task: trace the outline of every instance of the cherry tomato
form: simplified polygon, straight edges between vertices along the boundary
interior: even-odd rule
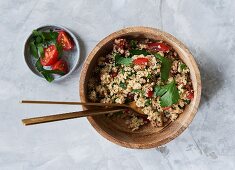
[[[170,106],[169,107],[165,107],[161,109],[163,110],[168,110],[172,107]]]
[[[55,45],[51,45],[46,48],[44,48],[44,57],[43,55],[40,59],[41,64],[44,66],[49,66],[54,64],[58,59],[58,51]]]
[[[148,97],[152,97],[153,95],[153,91],[148,91],[147,94]]]
[[[68,71],[68,66],[66,62],[65,61],[61,59],[62,60],[57,61],[52,67],[52,70],[59,70],[65,73],[69,72]]]
[[[60,31],[57,39],[57,42],[61,44],[63,48],[63,50],[67,51],[73,49],[74,45],[72,41],[65,31]]]
[[[136,65],[146,65],[148,62],[149,61],[148,58],[138,58],[136,59],[132,62]]]
[[[160,43],[156,42],[154,43],[148,43],[147,46],[148,44],[148,49],[154,51],[161,51],[166,52],[170,50],[170,47],[167,45],[163,43]]]

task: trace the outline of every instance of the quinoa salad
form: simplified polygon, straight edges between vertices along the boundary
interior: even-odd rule
[[[136,116],[130,109],[116,114],[108,115],[109,118],[118,117],[125,120],[125,123],[132,131],[137,130],[146,124],[150,124],[155,127],[161,127],[172,121],[176,120],[180,114],[184,111],[185,107],[190,103],[194,96],[192,84],[190,77],[190,71],[186,64],[180,59],[176,51],[168,44],[162,41],[154,41],[150,39],[128,39],[120,38],[114,40],[112,51],[105,56],[100,56],[88,82],[88,97],[90,101],[94,102],[127,104],[134,101],[147,117]]]

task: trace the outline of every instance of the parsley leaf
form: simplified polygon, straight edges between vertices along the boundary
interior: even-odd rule
[[[145,106],[148,106],[152,104],[151,100],[149,99],[148,98],[145,102]]]
[[[139,55],[143,54],[145,56],[151,54],[145,50],[132,49],[130,50],[129,51],[131,56],[135,55]]]
[[[169,76],[170,71],[172,63],[173,62],[169,59],[164,57],[159,54],[155,54],[155,57],[159,59],[161,62],[161,71],[160,69],[161,74],[161,78],[163,81],[167,81]]]
[[[30,41],[30,50],[33,56],[37,59],[39,58],[37,48],[33,40],[31,43]]]
[[[187,68],[186,64],[182,63],[180,65],[180,70],[182,71]]]
[[[178,90],[175,84],[175,81],[172,81],[172,82],[164,86],[155,86],[154,91],[154,95],[156,96],[160,96],[160,104],[163,108],[164,107],[170,106],[178,102],[179,98],[180,98]]]
[[[52,74],[57,74],[62,75],[66,74],[62,71],[58,70],[48,70],[44,69],[42,65],[41,64],[40,60],[39,58],[35,64],[36,69],[39,71],[48,82],[52,82],[54,80],[54,76],[53,78]]]
[[[119,86],[124,89],[128,88],[127,87],[125,83],[121,82],[120,82]]]
[[[115,65],[123,65],[127,66],[131,64],[132,62],[132,58],[129,58],[123,57],[119,54],[116,54],[115,57]]]
[[[136,48],[137,46],[137,41],[136,40],[132,40],[131,39],[130,44],[132,48]]]

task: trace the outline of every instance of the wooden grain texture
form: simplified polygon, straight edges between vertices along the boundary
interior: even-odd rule
[[[197,111],[199,104],[201,96],[201,79],[199,70],[197,64],[194,59],[192,55],[188,49],[185,45],[170,34],[162,31],[158,29],[146,27],[129,27],[113,33],[105,38],[99,42],[91,52],[84,63],[81,73],[80,82],[80,97],[82,102],[87,102],[87,83],[91,73],[96,63],[97,58],[104,55],[108,54],[112,50],[112,46],[113,40],[120,37],[131,38],[147,38],[155,40],[162,40],[166,42],[173,47],[180,57],[190,69],[190,76],[192,80],[194,92],[194,98],[191,102],[185,109],[183,113],[173,122],[169,124],[163,128],[157,128],[147,125],[137,131],[133,132],[129,129],[127,129],[124,121],[120,120],[116,120],[108,119],[104,116],[88,117],[88,119],[92,126],[104,137],[112,142],[125,147],[132,148],[149,148],[158,147],[172,140],[182,133],[189,125],[193,119]],[[85,110],[92,107],[87,106],[83,106],[84,111]]]
[[[22,121],[23,124],[27,126],[28,125],[32,125],[44,123],[59,121],[64,120],[77,118],[89,116],[95,116],[110,113],[114,113],[118,112],[123,111],[126,109],[124,108],[116,108],[106,109],[102,109],[96,108],[98,109],[90,110],[88,112],[88,110],[76,112],[63,113],[59,114],[50,115],[46,116],[36,117],[24,119]]]

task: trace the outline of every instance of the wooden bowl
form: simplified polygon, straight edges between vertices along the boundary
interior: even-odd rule
[[[147,38],[155,40],[162,40],[166,42],[174,48],[174,49],[189,68],[193,85],[194,93],[194,98],[188,106],[186,107],[184,112],[173,122],[163,129],[161,128],[156,128],[149,125],[144,126],[138,130],[133,132],[125,126],[124,120],[115,120],[111,119],[104,115],[100,116],[88,117],[88,119],[91,124],[96,130],[99,133],[104,137],[110,141],[122,146],[130,148],[149,148],[158,147],[174,139],[180,134],[188,127],[195,115],[197,111],[199,105],[201,94],[201,82],[200,73],[197,65],[192,55],[184,44],[168,33],[161,31],[157,29],[145,27],[129,27],[113,33],[105,38],[97,44],[95,48],[91,52],[87,58],[83,66],[80,79],[80,97],[82,102],[87,102],[87,84],[91,73],[96,63],[98,57],[107,55],[112,49],[113,40],[120,37],[137,38]],[[89,107],[83,107],[83,109],[89,109]]]

